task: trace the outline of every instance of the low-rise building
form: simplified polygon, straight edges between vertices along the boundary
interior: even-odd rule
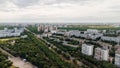
[[[51,30],[51,32],[52,34],[57,32],[57,30]]]
[[[24,29],[23,28],[17,29],[18,28],[10,29],[4,28],[4,30],[0,30],[0,38],[5,37],[20,36],[21,34],[22,33],[24,32]]]
[[[111,37],[107,36],[103,36],[102,35],[101,40],[106,41],[113,41],[117,43],[120,42],[120,37]]]
[[[22,35],[21,38],[27,38],[29,36],[27,35]]]
[[[116,34],[120,34],[120,30],[118,30],[117,29]]]
[[[80,34],[80,37],[87,38],[88,35],[86,34]]]
[[[96,39],[101,37],[102,36],[104,35],[99,33],[97,34],[87,34],[87,39],[89,39],[96,40]]]
[[[93,55],[93,51],[94,45],[88,44],[82,44],[82,53],[86,55],[90,55],[88,56]]]
[[[44,37],[48,37],[52,36],[52,33],[45,33],[41,35]]]
[[[79,37],[80,35],[80,31],[78,30],[71,30],[70,32],[69,30],[69,35],[72,36],[74,36]]]
[[[99,33],[97,34],[80,34],[80,38],[81,37],[88,39],[96,40],[96,39],[101,37],[102,36],[104,35]]]
[[[87,29],[86,33],[94,33],[95,34],[100,32],[96,29]]]

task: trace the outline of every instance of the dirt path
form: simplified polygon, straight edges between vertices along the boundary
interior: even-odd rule
[[[9,57],[9,60],[12,61],[14,66],[21,68],[38,68],[36,67],[30,63],[28,62],[23,61],[20,57],[15,57],[13,58]]]
[[[20,57],[15,57],[6,51],[1,48],[0,47],[0,51],[1,51],[9,56],[8,59],[9,60],[14,63],[13,64],[13,65],[20,68],[38,68],[36,67],[29,62],[27,62],[23,61]]]

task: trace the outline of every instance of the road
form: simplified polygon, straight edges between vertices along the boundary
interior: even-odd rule
[[[69,44],[65,41],[64,40],[63,45],[68,46],[75,48],[80,47],[77,45],[73,45]]]
[[[13,58],[15,57],[3,49],[1,48],[0,47],[0,51],[3,52],[3,53],[8,55],[9,57]]]

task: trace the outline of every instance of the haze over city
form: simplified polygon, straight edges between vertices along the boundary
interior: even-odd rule
[[[27,22],[37,22],[48,23],[52,22],[57,23],[57,22],[62,23],[75,23],[73,22],[79,23],[83,22],[82,23],[86,22],[88,23],[93,22],[101,22],[106,23],[112,22],[112,23],[120,21],[120,0],[0,0],[0,21],[1,23],[8,22],[18,22],[22,23]]]

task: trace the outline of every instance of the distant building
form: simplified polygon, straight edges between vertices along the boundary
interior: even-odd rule
[[[0,38],[5,37],[20,36],[21,34],[22,33],[24,32],[24,28],[22,28],[16,29],[18,28],[10,29],[4,28],[4,30],[0,30]]]
[[[101,40],[106,41],[113,41],[117,43],[119,43],[120,41],[120,37],[111,37],[107,36],[103,36],[102,35]]]
[[[44,33],[48,33],[49,32],[49,28],[47,27],[45,27],[44,32]]]
[[[107,49],[99,48],[95,48],[95,53],[94,58],[98,60],[101,60],[108,61],[109,55],[109,50]]]
[[[85,38],[89,39],[96,40],[96,39],[101,37],[102,36],[104,35],[99,33],[97,34],[87,34],[87,37]]]
[[[57,27],[55,26],[51,26],[49,30],[51,33],[56,33],[57,31]]]
[[[65,33],[68,31],[58,31],[54,34],[65,35]]]
[[[120,34],[120,30],[118,30],[117,29],[116,34]]]
[[[93,49],[94,45],[88,44],[82,44],[82,53],[86,55],[93,55]]]
[[[52,33],[45,33],[41,36],[45,37],[49,37],[52,36]]]
[[[70,36],[69,32],[65,32],[64,35],[65,36],[69,37]]]
[[[115,54],[115,66],[116,64],[119,68],[120,66],[120,48],[118,48]]]
[[[86,34],[80,34],[80,37],[87,38],[88,35]]]
[[[106,30],[102,30],[102,33],[106,33],[107,31]]]
[[[104,35],[99,33],[97,34],[89,34],[85,33],[87,34],[80,34],[80,38],[81,37],[88,39],[96,40],[96,39],[101,37],[102,36]]]
[[[87,29],[86,33],[95,33],[95,34],[100,32],[96,29]]]
[[[56,33],[57,31],[57,27],[52,25],[39,25],[38,28],[38,32],[40,32],[49,33],[47,32]]]
[[[8,28],[4,28],[4,32],[5,30],[7,33]]]
[[[120,25],[118,24],[112,24],[113,27],[120,27]]]
[[[74,36],[79,37],[80,35],[80,31],[78,30],[71,30],[70,32],[69,30],[69,35],[72,36]]]

